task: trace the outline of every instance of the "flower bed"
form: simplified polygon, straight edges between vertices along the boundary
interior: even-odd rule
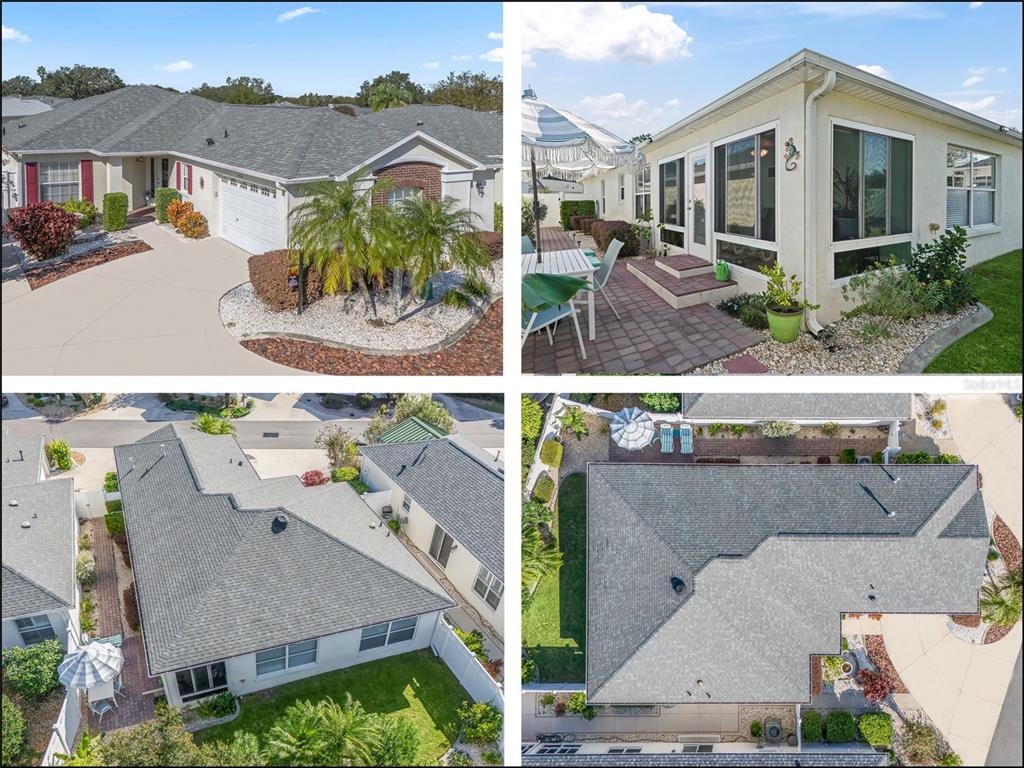
[[[68,276],[102,264],[152,249],[148,244],[136,238],[118,238],[119,242],[104,247],[101,243],[108,242],[107,237],[96,240],[100,245],[52,262],[23,267],[25,275],[30,287],[34,290]]]
[[[1022,551],[1021,544],[997,514],[992,523],[992,534],[1007,571],[1013,571],[1021,568],[1022,558]]]
[[[904,694],[909,692],[906,686],[900,677],[887,652],[882,635],[865,635],[864,643],[868,659],[875,668],[890,684],[892,693]]]

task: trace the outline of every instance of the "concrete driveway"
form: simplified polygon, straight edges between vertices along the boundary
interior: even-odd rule
[[[247,280],[247,253],[218,237],[185,243],[150,222],[138,225],[135,232],[154,249],[88,269],[32,291],[11,261],[10,246],[4,247],[2,362],[5,375],[110,375],[293,374],[295,370],[273,363],[242,348],[222,326],[218,312],[219,299],[226,291]]]

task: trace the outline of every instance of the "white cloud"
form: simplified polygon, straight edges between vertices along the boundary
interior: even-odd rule
[[[979,83],[983,82],[984,78],[977,75],[967,77],[961,85],[961,88],[968,88]]]
[[[194,68],[193,62],[184,59],[166,64],[158,67],[158,69],[171,73],[183,72],[191,70]]]
[[[668,14],[651,12],[645,5],[624,6],[621,2],[609,3],[532,3],[523,13],[522,47],[524,51],[554,53],[571,60],[592,61],[627,61],[643,63],[657,63],[691,56],[689,47],[694,39]]]
[[[2,40],[7,41],[16,41],[22,43],[27,43],[31,42],[31,38],[27,34],[23,33],[16,29],[5,25],[0,25],[2,28]]]
[[[490,31],[487,36],[489,40],[503,40],[503,32]]]
[[[425,62],[423,65],[424,68],[433,70],[439,68],[439,62],[433,61],[435,62]]]
[[[303,6],[281,14],[277,18],[277,23],[283,23],[308,14],[319,13],[321,10],[307,6]]]
[[[996,69],[997,73],[1001,74],[1005,74],[1008,72],[1008,68],[1005,66],[1001,66]]]
[[[996,96],[988,96],[975,100],[956,101],[951,102],[954,106],[964,110],[977,113],[983,110],[990,110],[994,105],[996,101]]]
[[[472,54],[464,54],[462,55],[454,55],[450,58],[455,61],[467,61],[473,58]]]
[[[910,18],[936,18],[944,15],[941,11],[924,3],[912,2],[805,2],[787,4],[799,14],[842,18],[872,16],[884,16]]]
[[[533,59],[531,54],[524,52],[521,55],[521,62],[522,68],[527,69],[532,69],[537,67],[537,63]]]
[[[982,110],[978,113],[983,117],[997,123],[1021,130],[1022,128],[1022,108],[1011,108],[1003,110]]]
[[[885,79],[891,80],[892,78],[891,74],[887,69],[880,65],[875,64],[869,65],[865,64],[856,65],[858,69]]]
[[[494,48],[480,55],[479,58],[490,62],[502,63],[503,59],[503,48],[500,47]]]
[[[665,105],[674,108],[680,106],[680,99],[676,98],[673,98],[665,102]]]
[[[983,2],[970,2],[969,6],[971,10],[975,10],[979,8],[983,5]]]
[[[598,123],[608,119],[617,120],[634,117],[647,106],[647,102],[642,99],[630,102],[621,91],[609,94],[597,96],[585,96],[574,106],[587,117]]]

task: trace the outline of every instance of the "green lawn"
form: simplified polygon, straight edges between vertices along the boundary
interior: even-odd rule
[[[322,674],[242,697],[240,715],[233,722],[196,732],[197,743],[230,740],[235,731],[248,730],[262,738],[288,705],[300,700],[316,701],[329,696],[341,703],[347,691],[368,711],[405,717],[415,725],[422,739],[416,763],[426,765],[437,764],[439,757],[449,749],[460,731],[457,709],[462,702],[470,698],[444,663],[426,649]]]
[[[543,577],[522,617],[523,643],[537,662],[542,682],[581,682],[585,681],[586,517],[585,474],[575,473],[562,479],[559,487],[557,508],[553,528],[563,554],[563,564],[558,573]]]
[[[991,309],[994,315],[992,320],[946,349],[925,369],[926,373],[980,374],[985,373],[1020,373],[1022,369],[1022,296],[1021,292],[1022,270],[1022,251],[1015,250],[971,268],[973,283],[979,300]]]

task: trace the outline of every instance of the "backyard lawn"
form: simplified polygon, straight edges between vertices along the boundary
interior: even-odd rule
[[[585,675],[586,523],[585,493],[586,479],[583,473],[574,473],[562,479],[559,489],[557,507],[552,527],[563,553],[563,564],[559,572],[542,578],[523,616],[522,631],[523,643],[539,666],[541,682],[584,682]]]
[[[328,696],[343,704],[346,691],[369,712],[405,717],[414,724],[420,735],[420,748],[416,763],[434,766],[456,739],[459,729],[458,706],[470,698],[444,663],[426,649],[322,674],[243,697],[240,716],[229,723],[200,731],[195,734],[197,743],[230,740],[235,732],[245,730],[264,738],[273,723],[289,705],[301,700],[318,701]]]
[[[979,300],[991,309],[994,315],[993,319],[954,344],[943,352],[925,369],[925,373],[1020,373],[1022,369],[1022,296],[1021,292],[1022,270],[1022,251],[1015,250],[971,268],[973,283]]]

